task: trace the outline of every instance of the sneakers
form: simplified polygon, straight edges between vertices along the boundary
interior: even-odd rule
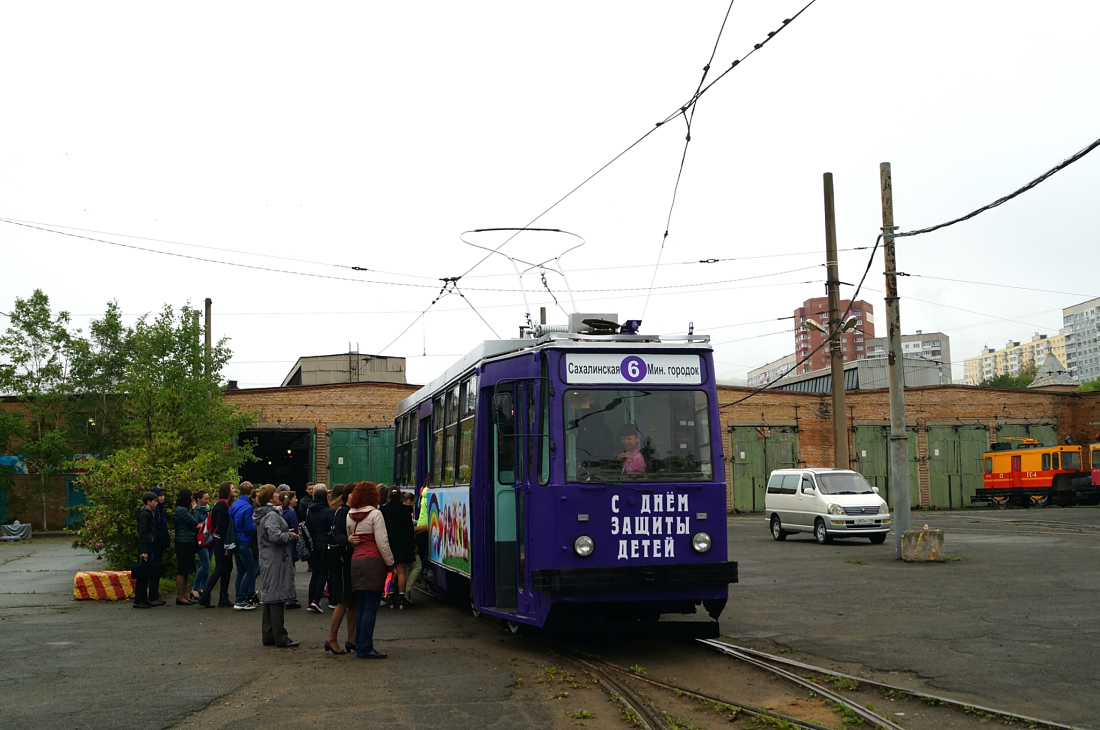
[[[317,601],[313,601],[307,606],[307,611],[320,614],[324,613],[324,611]]]
[[[242,603],[235,603],[233,606],[234,610],[254,610],[258,607],[254,604],[249,602]]]
[[[255,607],[261,605],[257,594],[252,594],[246,598],[246,602],[250,604]]]

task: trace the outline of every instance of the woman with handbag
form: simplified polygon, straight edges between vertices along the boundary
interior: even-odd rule
[[[139,561],[134,566],[131,572],[136,583],[133,606],[135,608],[145,609],[153,607],[149,600],[149,586],[152,575],[152,557],[157,538],[157,534],[154,511],[158,502],[158,495],[152,492],[146,492],[142,498],[143,506],[137,510],[136,515],[138,525]]]
[[[263,613],[262,626],[262,643],[266,646],[289,648],[297,647],[299,643],[290,639],[285,629],[284,618],[286,603],[296,599],[294,580],[294,564],[291,558],[292,547],[298,536],[296,532],[290,530],[280,508],[271,502],[276,490],[275,485],[265,484],[258,491],[257,498],[258,506],[253,512],[259,555],[259,575],[261,580]]]
[[[346,517],[348,513],[347,498],[350,491],[350,485],[335,485],[329,496],[329,507],[336,506],[333,519],[327,538],[326,559],[329,567],[328,576],[329,604],[334,606],[330,627],[330,633],[325,645],[325,650],[334,654],[341,654],[354,650],[356,641],[356,627],[354,620],[357,606],[351,589],[350,560],[350,550],[346,525]],[[346,618],[347,628],[347,640],[344,645],[344,649],[339,649],[338,634],[341,622]]]
[[[359,482],[355,486],[348,501],[347,527],[349,543],[353,545],[351,564],[351,584],[358,606],[356,621],[356,657],[366,659],[385,659],[387,655],[376,650],[373,644],[373,634],[387,574],[394,566],[394,558],[390,549],[385,520],[378,508],[379,491],[373,482]]]

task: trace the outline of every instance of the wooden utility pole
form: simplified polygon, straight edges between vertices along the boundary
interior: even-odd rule
[[[208,376],[211,368],[212,332],[212,298],[205,298],[204,351],[204,371]]]
[[[895,543],[896,554],[900,557],[902,533],[910,529],[910,496],[909,469],[904,401],[904,368],[895,251],[891,164],[883,161],[880,165],[880,173],[886,289],[885,297],[888,332],[888,362],[891,427],[890,446],[890,463],[891,467],[890,488],[893,499]]]
[[[834,452],[834,467],[840,469],[850,469],[846,415],[844,372],[842,347],[843,325],[839,303],[839,281],[832,172],[827,172],[823,175],[827,264],[827,285],[829,312],[828,330],[830,354]]]

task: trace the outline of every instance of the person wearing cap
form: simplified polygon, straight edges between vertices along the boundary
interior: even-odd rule
[[[143,569],[134,571],[138,574],[133,576],[136,583],[134,596],[133,607],[143,609],[154,607],[148,600],[150,583],[150,559],[153,553],[156,535],[154,511],[157,503],[157,495],[152,492],[146,492],[142,498],[142,506],[138,508],[135,514],[138,525],[137,533],[139,546],[139,564]]]

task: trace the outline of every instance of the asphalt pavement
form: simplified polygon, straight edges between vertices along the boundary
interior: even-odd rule
[[[956,512],[913,512],[912,525],[944,529],[946,563],[905,563],[895,558],[892,534],[884,545],[871,545],[865,538],[818,545],[809,534],[774,542],[761,515],[729,517],[730,557],[739,562],[740,584],[731,588],[731,599],[721,619],[722,634],[748,645],[774,649],[787,647],[855,671],[878,672],[886,681],[1031,716],[1100,728],[1100,662],[1100,508],[1047,508],[1043,509],[971,510]]]

